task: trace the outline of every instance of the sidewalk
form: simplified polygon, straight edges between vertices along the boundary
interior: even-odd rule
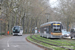
[[[0,39],[10,36],[12,35],[0,35]]]
[[[4,35],[0,35],[0,39],[4,38],[5,36]]]

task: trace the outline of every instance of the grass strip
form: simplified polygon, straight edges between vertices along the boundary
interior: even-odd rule
[[[61,50],[59,49],[65,50],[67,50],[59,47],[58,47],[50,45],[40,42],[38,43],[40,44],[47,47],[52,48],[55,50]],[[30,38],[30,36],[29,36],[26,38],[32,41],[36,42],[36,41]]]
[[[42,41],[53,44],[59,46],[61,46],[73,49],[73,45],[72,47],[67,45],[68,46],[64,45],[64,46],[60,44],[55,43],[47,41],[48,40],[43,40],[39,38],[36,38],[34,34],[32,37],[41,41]]]
[[[41,40],[51,41],[52,43],[52,41],[58,43],[63,45],[61,46],[75,46],[74,43],[71,42],[70,44],[70,42],[59,39],[54,40],[41,37],[37,35],[38,38],[41,38]],[[59,40],[59,41],[58,42],[58,40]]]

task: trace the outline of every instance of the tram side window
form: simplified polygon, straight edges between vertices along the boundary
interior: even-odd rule
[[[46,33],[49,33],[49,26],[48,26],[44,28],[44,31],[46,31]]]
[[[49,29],[48,27],[46,32],[49,33]]]
[[[44,28],[44,31],[47,31],[47,28]]]
[[[43,33],[43,26],[41,29],[41,33]]]
[[[42,33],[42,28],[40,28],[40,32]]]
[[[51,32],[51,26],[49,26],[49,32]]]

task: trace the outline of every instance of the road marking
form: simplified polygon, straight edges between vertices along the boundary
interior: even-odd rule
[[[7,42],[7,47],[10,47],[9,42],[12,38],[10,38]]]
[[[19,45],[13,45],[13,47],[19,47]]]
[[[7,43],[7,47],[9,47],[9,43]]]
[[[5,50],[7,49],[2,49]]]

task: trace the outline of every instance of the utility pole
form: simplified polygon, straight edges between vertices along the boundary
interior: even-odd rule
[[[50,17],[47,17],[47,21],[48,23],[48,18]]]
[[[0,0],[0,16],[2,12],[1,10],[2,2],[2,1],[3,0]]]
[[[0,26],[0,35],[2,33],[1,30],[2,32],[1,27],[2,23],[0,22],[1,23]],[[0,17],[1,15],[1,0],[0,2]]]
[[[0,16],[1,14],[1,2],[0,4]]]

